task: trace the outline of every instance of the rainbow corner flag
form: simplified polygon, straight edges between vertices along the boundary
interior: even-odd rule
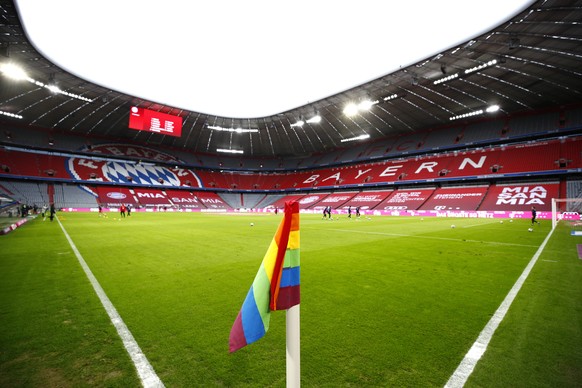
[[[233,352],[263,337],[269,328],[270,312],[276,310],[285,310],[300,303],[300,265],[299,208],[299,203],[294,201],[285,202],[284,216],[267,251],[230,332],[229,345],[229,351]]]

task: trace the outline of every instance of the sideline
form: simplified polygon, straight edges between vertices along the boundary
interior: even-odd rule
[[[124,346],[136,368],[137,372],[142,384],[146,388],[160,388],[164,386],[149,362],[115,308],[107,296],[83,258],[62,224],[58,216],[55,217],[78,260],[95,291],[123,342]]]
[[[463,387],[472,373],[477,363],[485,352],[492,337],[501,322],[504,318],[508,310],[544,249],[553,232],[552,228],[514,285],[497,310],[482,331],[444,387],[447,388],[459,388]]]

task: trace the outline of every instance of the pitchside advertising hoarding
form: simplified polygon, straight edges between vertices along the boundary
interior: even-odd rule
[[[143,108],[131,107],[129,118],[129,128],[141,131],[147,131],[171,136],[180,137],[182,128],[182,118],[178,116],[163,113]]]

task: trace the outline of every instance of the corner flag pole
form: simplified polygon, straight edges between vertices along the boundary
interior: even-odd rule
[[[286,388],[300,388],[300,305],[298,304],[286,310]]]

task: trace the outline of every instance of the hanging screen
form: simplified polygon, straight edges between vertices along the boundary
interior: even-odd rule
[[[173,136],[180,137],[182,128],[182,117],[171,115],[143,108],[131,107],[129,119],[129,128],[142,131],[148,131]]]

